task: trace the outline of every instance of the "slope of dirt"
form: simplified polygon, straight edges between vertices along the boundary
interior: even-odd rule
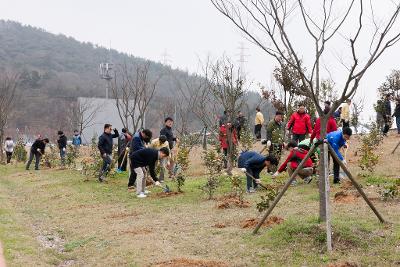
[[[151,266],[160,267],[190,267],[188,266],[195,267],[227,267],[228,265],[222,262],[212,261],[200,260],[196,260],[181,258],[178,259],[174,259],[158,263],[157,264]]]
[[[275,225],[280,224],[284,222],[284,219],[280,217],[276,216],[270,216],[262,225],[262,227],[269,227]],[[251,219],[247,219],[241,223],[241,228],[251,228],[256,226],[259,222],[259,220],[255,218],[249,218]]]
[[[347,204],[356,202],[360,196],[361,195],[357,192],[347,191],[339,191],[341,192],[337,192],[334,196],[334,201],[337,203],[342,203]]]

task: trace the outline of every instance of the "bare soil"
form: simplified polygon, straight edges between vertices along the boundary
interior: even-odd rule
[[[262,227],[271,227],[271,226],[280,224],[284,222],[284,219],[280,217],[276,216],[270,216],[262,225]],[[252,228],[256,226],[259,222],[259,219],[255,218],[249,218],[251,219],[247,219],[241,223],[241,228]]]
[[[327,265],[327,267],[358,267],[361,266],[356,263],[348,262],[344,262],[342,263],[335,263]]]
[[[338,191],[334,196],[334,201],[337,203],[342,203],[347,204],[356,202],[360,196],[361,195],[357,192],[347,191]]]
[[[225,228],[228,226],[224,223],[216,223],[216,224],[212,226],[215,228]]]
[[[158,192],[158,193],[151,195],[159,198],[163,198],[175,196],[182,194],[184,193],[182,192]]]

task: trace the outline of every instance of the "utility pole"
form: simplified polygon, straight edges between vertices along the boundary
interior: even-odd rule
[[[112,78],[112,75],[113,63],[111,63],[111,42],[110,45],[109,54],[109,58],[108,62],[102,63],[100,63],[99,68],[99,74],[100,78],[106,80],[106,89],[105,96],[107,100],[109,97],[110,82]]]

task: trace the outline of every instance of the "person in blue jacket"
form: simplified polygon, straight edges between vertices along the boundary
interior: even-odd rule
[[[139,131],[134,134],[130,144],[129,157],[132,157],[132,154],[137,151],[142,149],[146,148],[146,143],[148,143],[150,142],[152,137],[152,133],[151,130],[147,129],[142,129],[144,130]]]
[[[254,193],[256,188],[257,188],[260,181],[260,174],[263,169],[272,165],[278,165],[277,159],[273,156],[264,156],[256,152],[252,151],[245,151],[239,156],[238,161],[238,167],[246,174],[247,184],[246,188],[248,193]],[[256,180],[255,182],[251,177],[252,175]]]
[[[339,130],[329,133],[326,137],[326,138],[328,142],[334,150],[339,159],[345,164],[347,164],[347,163],[343,157],[339,150],[343,147],[347,147],[346,142],[346,141],[350,140],[352,133],[352,132],[351,128],[346,127],[341,130]],[[339,170],[340,172],[340,165],[335,160],[333,163],[334,179],[333,181],[335,184],[340,183]]]

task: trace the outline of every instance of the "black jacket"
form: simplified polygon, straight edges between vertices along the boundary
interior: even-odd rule
[[[60,136],[58,140],[57,139],[58,147],[61,151],[62,149],[67,147],[67,137],[65,135],[61,135],[63,136]]]
[[[165,126],[160,132],[160,136],[162,135],[166,136],[167,140],[169,143],[169,148],[172,149],[173,147],[174,141],[176,141],[176,138],[174,136],[171,128],[167,126]]]
[[[393,112],[393,117],[400,117],[400,103],[397,103],[395,109],[394,114]]]
[[[156,149],[148,148],[144,148],[133,153],[130,157],[131,163],[131,167],[134,168],[145,167],[149,166],[150,175],[153,179],[154,181],[158,181],[158,180],[156,176],[155,167],[156,163],[158,160],[159,151]]]
[[[108,134],[104,132],[99,138],[98,143],[98,147],[101,154],[102,155],[106,153],[107,154],[112,154],[113,144],[113,138],[115,138],[119,136],[118,130],[117,132],[115,129],[114,134]]]
[[[42,140],[38,139],[32,144],[31,151],[31,152],[35,154],[39,154],[37,150],[38,149],[40,149],[40,153],[43,154],[45,153],[45,149],[46,143]]]
[[[384,103],[384,115],[389,116],[391,115],[391,104],[390,100],[385,100]]]

